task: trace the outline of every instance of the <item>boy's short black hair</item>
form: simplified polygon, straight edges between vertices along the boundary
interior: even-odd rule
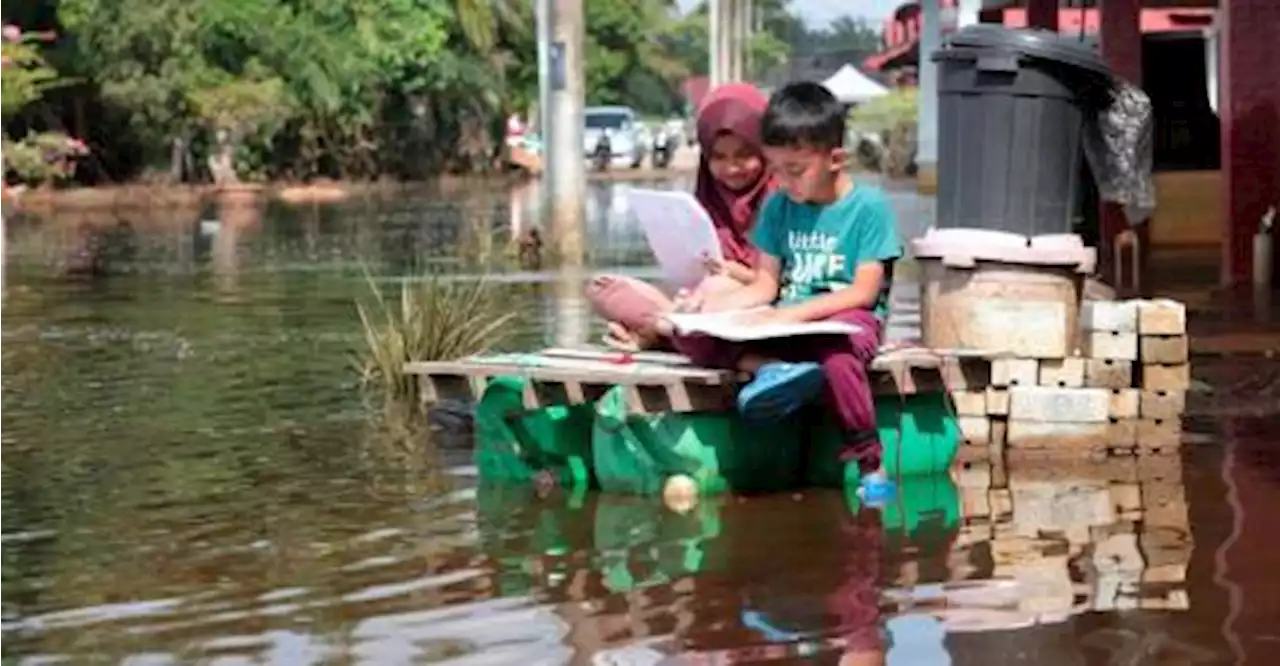
[[[761,136],[763,145],[771,147],[802,147],[825,150],[843,147],[845,135],[845,107],[820,83],[804,81],[787,84],[771,96],[761,122]]]

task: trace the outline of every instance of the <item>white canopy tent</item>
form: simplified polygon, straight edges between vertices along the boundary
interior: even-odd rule
[[[863,74],[856,68],[849,64],[845,64],[822,84],[840,101],[846,104],[860,104],[889,93],[888,88]]]

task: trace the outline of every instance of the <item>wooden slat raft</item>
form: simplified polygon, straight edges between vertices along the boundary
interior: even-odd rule
[[[685,356],[659,352],[623,353],[596,347],[573,348],[549,348],[535,353],[507,354],[469,358],[447,362],[415,362],[406,364],[405,373],[420,376],[422,399],[429,404],[448,399],[470,401],[479,399],[492,376],[517,376],[529,379],[523,402],[526,409],[537,409],[555,405],[573,405],[593,402],[614,386],[626,386],[632,413],[644,413],[718,411],[731,408],[737,384],[746,378],[739,373],[694,366]],[[917,347],[885,347],[871,365],[871,384],[878,395],[906,395],[947,390],[968,390],[985,388],[990,382],[990,357],[981,353],[933,350]]]

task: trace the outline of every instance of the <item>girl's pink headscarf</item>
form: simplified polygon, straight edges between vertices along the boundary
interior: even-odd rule
[[[701,104],[697,120],[697,138],[702,150],[695,188],[695,196],[709,213],[716,226],[725,258],[753,267],[757,256],[757,250],[750,242],[748,235],[760,206],[775,186],[765,169],[756,181],[742,191],[731,191],[713,177],[709,167],[709,154],[716,138],[724,133],[733,133],[757,151],[761,152],[760,124],[768,99],[753,85],[737,83],[720,86],[710,92]]]

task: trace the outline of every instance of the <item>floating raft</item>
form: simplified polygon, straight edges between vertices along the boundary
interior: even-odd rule
[[[523,407],[530,411],[558,405],[576,405],[594,402],[615,386],[626,386],[631,414],[649,414],[721,411],[732,407],[737,386],[747,378],[742,373],[698,367],[683,355],[659,352],[624,353],[597,347],[551,348],[537,352],[475,356],[449,362],[412,362],[405,365],[405,373],[420,377],[422,399],[429,404],[445,400],[479,401],[491,377],[516,376],[529,380],[523,398]],[[876,395],[901,395],[985,389],[990,384],[992,355],[979,352],[937,350],[905,345],[886,345],[871,366],[871,382]]]

